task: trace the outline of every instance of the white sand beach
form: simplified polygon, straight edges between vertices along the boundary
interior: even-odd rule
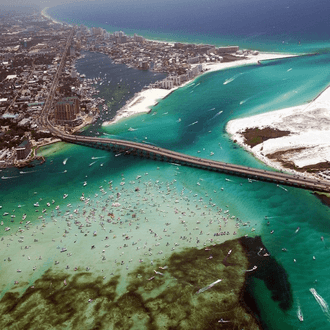
[[[192,82],[191,80],[180,86],[176,87],[172,89],[148,89],[136,94],[125,106],[118,111],[114,119],[103,123],[102,126],[107,126],[115,123],[124,118],[140,113],[146,113],[150,111],[152,107],[156,105],[159,101],[167,96],[175,90],[188,84]],[[270,60],[283,58],[295,56],[290,54],[272,53],[261,53],[257,55],[252,55],[247,58],[240,60],[231,62],[221,63],[223,62],[211,63],[203,64],[204,72],[201,74],[204,74],[215,71],[224,70],[229,68],[241,66],[246,65],[252,65],[264,60]]]
[[[281,152],[281,160],[292,163],[299,168],[326,162],[330,162],[330,88],[328,88],[310,103],[258,115],[250,117],[233,120],[228,123],[226,129],[232,139],[236,141],[247,150],[253,153],[256,157],[274,168],[285,169],[280,162],[269,158],[274,153]],[[242,134],[246,129],[253,128],[257,128],[262,129],[266,127],[283,131],[289,131],[290,135],[269,139],[257,145],[252,148],[244,143],[244,137]]]
[[[126,118],[135,114],[147,112],[151,111],[151,107],[157,104],[159,100],[164,98],[174,90],[162,89],[147,89],[135,94],[135,96],[122,108],[118,111],[114,119],[103,123],[102,126],[106,126],[115,123],[124,118]]]

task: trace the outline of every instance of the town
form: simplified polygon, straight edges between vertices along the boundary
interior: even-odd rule
[[[136,34],[128,36],[122,31],[111,33],[102,28],[70,25],[56,22],[45,15],[35,11],[30,13],[16,13],[6,16],[0,23],[0,134],[0,167],[17,166],[25,166],[35,159],[37,147],[58,141],[39,119],[47,104],[47,116],[53,126],[65,132],[72,134],[96,120],[101,110],[106,108],[105,100],[98,97],[94,81],[79,74],[75,68],[75,62],[86,51],[105,53],[116,63],[121,63],[137,69],[167,73],[167,78],[152,84],[147,88],[162,88],[171,89],[192,79],[204,71],[204,64],[211,62],[227,62],[239,60],[248,55],[258,55],[257,51],[240,50],[238,46],[218,47],[211,45],[159,42],[146,39]]]

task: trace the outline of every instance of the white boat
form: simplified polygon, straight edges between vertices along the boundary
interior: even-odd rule
[[[86,180],[83,184],[83,186],[86,186],[87,185],[87,181]]]
[[[1,226],[5,225],[4,224],[2,220],[1,222]]]
[[[34,204],[35,207],[39,207],[39,203],[37,202],[35,203]]]
[[[64,194],[63,197],[63,199],[66,199],[68,196],[68,194]]]
[[[298,319],[302,322],[304,321],[303,314],[301,310],[300,304],[299,306],[298,304],[297,315]]]
[[[10,227],[6,227],[5,230],[5,231],[9,231],[10,229]]]
[[[3,216],[6,216],[10,213],[6,212],[5,212],[4,211]]]

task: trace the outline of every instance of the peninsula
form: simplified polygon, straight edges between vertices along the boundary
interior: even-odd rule
[[[233,120],[228,123],[226,129],[232,139],[265,163],[274,168],[285,171],[289,171],[310,176],[328,180],[330,179],[330,173],[329,168],[330,156],[330,88],[328,88],[312,101],[302,105],[245,118]]]

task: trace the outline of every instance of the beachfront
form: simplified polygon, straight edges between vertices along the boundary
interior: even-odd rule
[[[190,80],[182,85],[171,89],[151,88],[140,92],[135,95],[132,99],[128,101],[126,105],[119,110],[116,115],[112,120],[104,122],[102,125],[107,126],[115,123],[121,120],[121,119],[141,113],[147,113],[151,111],[152,107],[156,105],[161,99],[163,99],[177,89],[185,86],[193,82]],[[222,63],[221,62],[204,64],[203,71],[205,71],[198,76],[208,73],[246,65],[254,65],[260,63],[261,61],[272,60],[291,57],[295,56],[295,55],[288,54],[264,53],[260,53],[257,55],[250,55],[247,59],[245,58],[237,61]]]
[[[328,172],[322,173],[324,169],[322,165],[325,164],[325,170],[330,159],[330,89],[326,88],[321,94],[308,104],[293,107],[270,112],[250,117],[233,120],[227,124],[226,129],[231,138],[255,156],[270,166],[281,170],[302,171],[308,176],[307,169],[316,169],[323,178],[329,178]],[[246,142],[244,133],[248,130],[256,131],[255,135],[257,138],[258,134],[257,130],[269,129],[274,132],[275,137],[266,139],[254,146],[249,146]],[[278,134],[282,132],[283,137]]]

